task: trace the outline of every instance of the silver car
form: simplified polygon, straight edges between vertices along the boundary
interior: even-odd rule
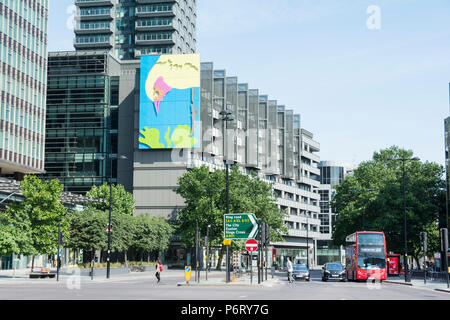
[[[292,275],[294,280],[299,280],[297,279],[303,280],[310,281],[310,274],[309,270],[306,265],[296,264],[294,264],[293,267],[293,275]]]

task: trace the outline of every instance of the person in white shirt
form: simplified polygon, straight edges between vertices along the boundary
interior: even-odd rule
[[[291,284],[293,281],[292,276],[293,270],[293,266],[292,262],[291,262],[289,257],[287,257],[287,263],[286,265],[288,273],[288,280]]]

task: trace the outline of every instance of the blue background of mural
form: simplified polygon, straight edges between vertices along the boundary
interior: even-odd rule
[[[143,56],[141,60],[140,87],[140,99],[139,132],[144,130],[145,126],[149,129],[153,128],[158,129],[160,133],[159,142],[168,148],[168,144],[165,138],[165,134],[170,126],[170,136],[171,138],[175,128],[181,125],[187,125],[192,129],[191,108],[191,89],[172,89],[164,98],[160,104],[158,116],[156,113],[154,102],[149,99],[145,90],[145,86],[148,75],[161,56]],[[198,141],[193,147],[197,149],[200,145],[200,87],[195,87],[194,107],[197,112],[196,116],[196,127],[193,135]],[[151,149],[149,146],[139,143],[139,149]],[[172,142],[171,148],[175,147]]]

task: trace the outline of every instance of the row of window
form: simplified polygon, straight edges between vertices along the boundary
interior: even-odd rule
[[[26,112],[22,109],[19,109],[9,105],[6,103],[0,102],[0,119],[7,121],[18,126],[34,132],[42,134],[43,130],[43,120]]]
[[[32,78],[36,80],[41,83],[45,83],[46,79],[46,74],[45,69],[38,64],[33,62],[25,55],[20,54],[10,48],[5,47],[7,46],[2,46],[0,52],[0,61],[6,64]]]
[[[44,160],[42,145],[35,142],[36,141],[31,141],[11,134],[7,132],[0,130],[0,149],[3,149],[9,151],[32,158],[40,160]]]
[[[110,14],[110,8],[106,7],[96,7],[92,8],[81,8],[80,11],[80,15],[83,16],[103,15],[107,15]]]
[[[172,33],[170,32],[165,32],[161,33],[145,33],[136,35],[136,40],[171,40],[172,38]]]
[[[150,18],[152,19],[140,20],[136,21],[136,26],[144,26],[142,27],[149,26],[163,26],[172,25],[172,18]]]
[[[7,17],[0,14],[0,30],[14,40],[23,45],[23,46],[39,55],[41,57],[46,57],[47,46],[39,37],[33,36],[24,28],[20,25],[15,24],[13,20],[8,19]],[[47,29],[45,29],[45,34]]]
[[[22,82],[17,81],[8,75],[0,72],[0,90],[13,96],[19,98],[28,103],[38,108],[43,109],[45,105],[45,98],[44,94],[35,89],[30,87]]]
[[[110,43],[110,35],[105,34],[102,34],[98,35],[93,35],[77,36],[76,39],[76,43],[78,44],[97,43]]]
[[[47,19],[42,18],[40,14],[39,14],[30,6],[31,2],[30,0],[27,6],[24,1],[10,0],[0,0],[0,4],[1,3],[8,8],[35,26],[40,30],[45,32],[47,29]],[[44,8],[48,8],[48,0],[37,0],[37,2],[41,4]]]
[[[92,30],[105,29],[109,29],[110,27],[110,22],[106,21],[96,21],[94,22],[81,22],[80,25],[80,29],[83,30]]]

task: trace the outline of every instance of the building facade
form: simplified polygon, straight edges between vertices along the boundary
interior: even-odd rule
[[[104,0],[74,0],[77,8],[74,46],[76,50],[108,50],[117,58],[126,60],[138,58],[142,55],[153,54],[171,54],[192,53],[196,52],[196,0],[126,0],[122,1]]]
[[[120,69],[119,61],[111,55],[104,52],[88,52],[58,52],[49,54],[47,108],[45,162],[46,178],[50,179],[57,178],[65,187],[66,191],[83,194],[90,190],[92,186],[100,186],[111,178],[113,183],[117,183],[117,143],[119,78],[118,73]],[[109,156],[113,157],[111,172]]]
[[[340,261],[343,262],[345,257],[342,247],[339,247],[332,244],[332,235],[334,231],[334,224],[337,219],[337,214],[330,204],[336,192],[335,186],[339,184],[348,176],[353,174],[353,168],[349,164],[333,161],[323,161],[319,163],[320,173],[320,177],[321,183],[319,191],[320,197],[320,212],[319,216],[320,222],[320,235],[317,242],[318,260],[318,265],[323,265],[328,262]]]
[[[93,185],[101,184],[107,181],[109,170],[106,162],[95,160],[110,152],[115,157],[123,155],[128,159],[113,164],[113,181],[124,185],[125,189],[133,194],[135,201],[135,214],[148,214],[174,219],[185,205],[184,199],[174,192],[180,177],[192,168],[206,165],[211,171],[224,168],[224,159],[238,166],[243,173],[256,172],[262,179],[274,184],[273,190],[277,197],[278,207],[288,213],[285,222],[289,231],[283,243],[273,243],[273,254],[281,267],[288,256],[306,265],[308,255],[310,266],[316,262],[316,240],[320,235],[319,179],[320,171],[318,167],[320,146],[311,132],[301,128],[300,116],[247,84],[239,82],[237,77],[228,77],[225,70],[215,70],[212,63],[201,63],[200,112],[202,139],[200,149],[158,149],[144,150],[139,148],[140,80],[140,60],[120,60],[102,51],[72,52],[50,53],[47,133],[46,168],[49,177],[58,178],[68,186],[67,191],[84,193]],[[188,253],[177,249],[173,253],[174,260],[167,263],[183,265]],[[224,109],[230,110],[236,119],[224,125],[220,112]],[[227,144],[223,143],[226,130]]]
[[[48,40],[47,32],[48,26],[48,0],[0,0],[0,170],[0,174],[4,176],[13,176],[19,180],[24,174],[35,173],[42,173],[44,169],[44,156],[46,103],[45,99],[46,93],[47,46]]]

